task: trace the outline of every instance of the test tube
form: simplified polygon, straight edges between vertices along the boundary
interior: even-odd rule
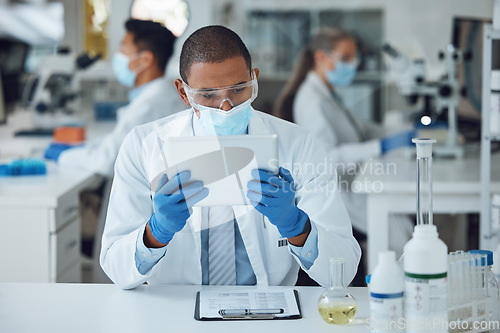
[[[416,144],[417,156],[417,225],[426,224],[433,224],[432,207],[432,144],[437,141],[433,139],[429,139],[423,138],[421,139],[412,139],[412,142]]]

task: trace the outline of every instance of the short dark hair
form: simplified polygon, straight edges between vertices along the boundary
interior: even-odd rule
[[[172,55],[176,38],[171,31],[161,24],[157,22],[133,19],[130,19],[125,22],[125,29],[133,35],[133,40],[139,51],[143,51],[147,50],[153,53],[156,63],[160,70],[165,71],[165,69],[169,59]]]
[[[233,31],[223,26],[217,25],[211,25],[199,29],[191,34],[184,43],[182,49],[180,57],[180,73],[181,77],[186,83],[190,68],[193,63],[219,63],[242,55],[250,72],[252,68],[250,53],[247,48],[239,36]]]

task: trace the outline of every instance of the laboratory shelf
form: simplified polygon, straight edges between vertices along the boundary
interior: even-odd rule
[[[481,203],[480,226],[480,248],[494,251],[495,243],[499,241],[499,235],[492,230],[491,207],[491,181],[492,177],[491,172],[491,144],[496,141],[500,141],[500,133],[490,133],[491,112],[490,105],[490,82],[492,67],[492,58],[498,54],[493,55],[493,42],[500,39],[500,30],[495,30],[491,24],[485,24],[483,35],[482,94],[482,126],[481,130],[483,138],[481,142],[480,176],[481,182],[481,188],[480,199]]]

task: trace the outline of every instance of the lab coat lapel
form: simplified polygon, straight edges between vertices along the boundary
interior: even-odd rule
[[[174,115],[175,119],[167,123],[158,129],[158,136],[162,139],[169,137],[190,136],[194,136],[193,129],[193,112],[182,112]]]
[[[248,132],[250,135],[267,134],[273,134],[264,122],[260,114],[259,114],[254,111],[253,114],[254,115],[251,119],[249,123]]]

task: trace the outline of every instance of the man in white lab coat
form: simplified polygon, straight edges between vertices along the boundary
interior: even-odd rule
[[[184,109],[185,107],[178,95],[173,82],[165,79],[164,74],[167,63],[173,52],[175,37],[168,29],[156,22],[130,19],[125,23],[126,33],[121,44],[120,51],[115,54],[112,60],[113,71],[119,82],[124,85],[131,88],[129,95],[130,103],[117,111],[117,122],[113,131],[97,142],[90,142],[81,147],[76,147],[62,152],[58,159],[58,163],[62,166],[69,166],[93,171],[99,174],[110,177],[113,173],[113,167],[119,148],[128,132],[136,126],[167,116]]]
[[[300,267],[313,279],[321,285],[329,285],[329,262],[330,257],[342,257],[345,261],[345,283],[349,283],[355,275],[361,254],[359,246],[353,237],[351,224],[338,189],[335,169],[320,165],[324,160],[325,152],[320,143],[305,130],[293,124],[255,110],[250,105],[257,95],[258,69],[253,69],[247,48],[234,32],[222,26],[208,26],[195,31],[183,45],[180,62],[181,80],[175,80],[178,92],[190,109],[148,124],[136,127],[126,138],[118,155],[100,256],[101,266],[108,276],[123,289],[133,288],[147,281],[149,284],[276,285],[294,285]],[[167,180],[164,165],[161,152],[162,137],[221,135],[237,135],[252,134],[277,134],[279,139],[279,160],[281,166],[277,175],[263,170],[252,170],[253,180],[246,184],[251,206],[192,207],[208,195],[208,190],[201,182],[191,179],[188,169]]]

